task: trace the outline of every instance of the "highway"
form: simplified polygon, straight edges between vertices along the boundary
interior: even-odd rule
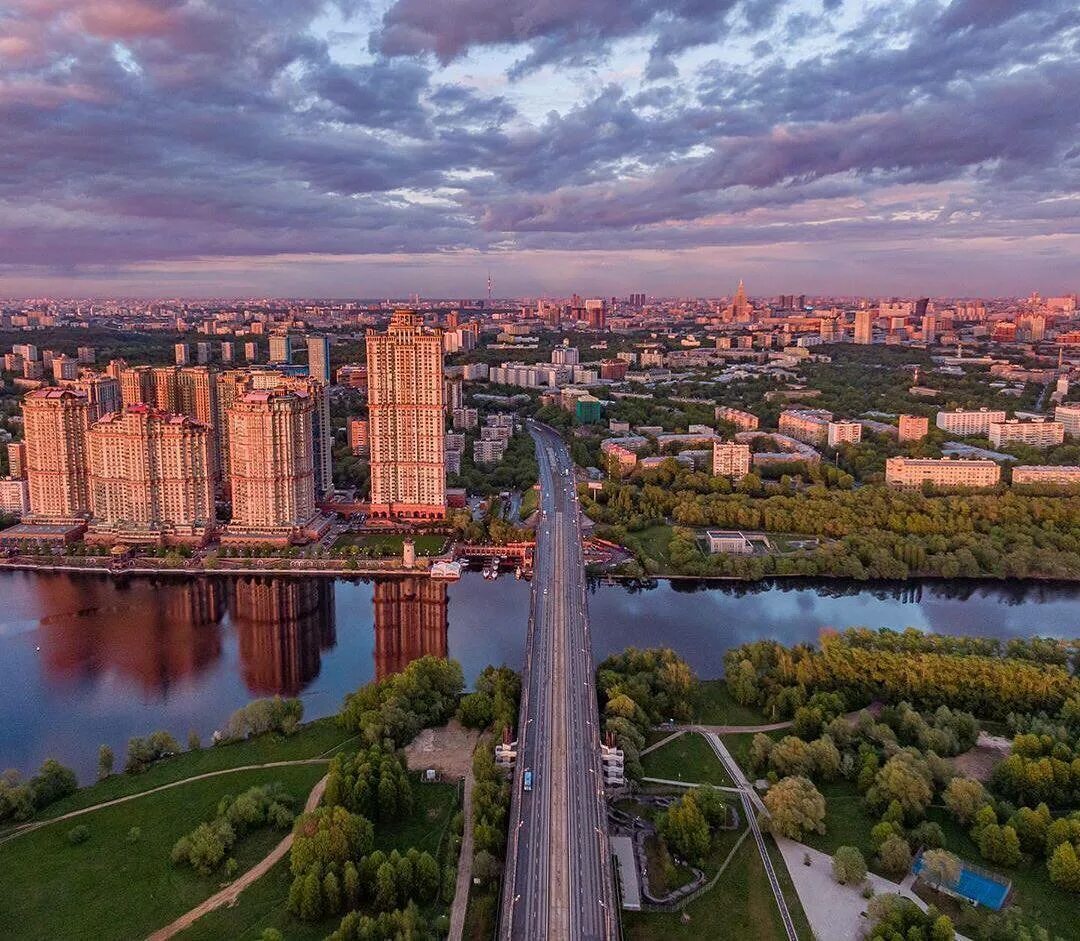
[[[518,735],[518,755],[513,784],[509,840],[498,937],[508,939],[614,939],[618,933],[599,749],[598,719],[587,611],[580,517],[575,488],[574,467],[563,440],[551,429],[531,421],[528,428],[535,441],[541,487],[541,517],[538,527]],[[524,790],[525,771],[532,772],[532,789]]]

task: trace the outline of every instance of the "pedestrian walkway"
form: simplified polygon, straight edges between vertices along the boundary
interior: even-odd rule
[[[643,756],[655,750],[660,748],[684,734],[689,730],[685,728],[681,728],[676,731],[651,745],[643,748],[638,755]]]
[[[465,919],[472,876],[473,848],[473,817],[472,794],[474,783],[474,776],[471,763],[464,780],[463,807],[464,819],[462,841],[459,856],[456,885],[450,915],[449,941],[462,941]],[[481,739],[478,747],[488,747],[486,739]]]
[[[690,789],[699,787],[706,788],[712,788],[716,790],[737,794],[741,794],[741,789],[737,787],[718,785],[702,782],[691,782],[679,780],[667,779],[652,777],[642,777],[641,782],[681,787]]]

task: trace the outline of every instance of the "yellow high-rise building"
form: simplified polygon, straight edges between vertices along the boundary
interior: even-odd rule
[[[90,511],[87,474],[86,437],[90,412],[87,395],[75,390],[58,388],[37,389],[25,395],[22,405],[24,425],[26,468],[31,516],[39,521],[83,519]]]

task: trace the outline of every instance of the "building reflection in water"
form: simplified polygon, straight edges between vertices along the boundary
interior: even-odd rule
[[[448,600],[446,583],[431,578],[406,577],[376,581],[374,588],[375,677],[378,681],[393,673],[400,672],[412,661],[426,655],[446,658],[448,654]]]
[[[260,695],[297,695],[320,673],[321,651],[333,648],[336,643],[334,588],[333,582],[316,578],[256,578],[235,578],[230,589],[231,617],[238,636],[238,645],[244,680],[250,692]]]
[[[49,592],[49,608],[73,612],[48,616],[40,621],[44,666],[51,680],[83,680],[114,671],[136,682],[143,692],[164,697],[178,681],[200,674],[220,659],[222,648],[220,623],[224,609],[224,586],[213,579],[194,579],[182,582],[142,580],[117,585],[65,577],[41,579],[41,587]]]

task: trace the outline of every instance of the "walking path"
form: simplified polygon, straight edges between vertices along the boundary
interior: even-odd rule
[[[131,801],[197,781],[223,775],[246,771],[311,764],[328,763],[330,759],[322,757],[290,760],[240,766],[207,772],[172,782],[150,789],[123,796],[87,807],[75,810],[59,816],[23,824],[0,837],[0,846],[16,837],[55,823],[67,820],[99,810]]]
[[[644,748],[640,751],[639,756],[643,756],[665,745],[681,736],[687,732],[688,728],[681,728],[676,731],[651,745]]]
[[[690,789],[701,787],[704,788],[711,788],[721,791],[738,794],[742,792],[741,788],[729,786],[724,786],[701,782],[692,782],[652,777],[642,777],[641,781],[648,783],[660,784],[670,786],[684,787]]]
[[[226,905],[232,905],[246,888],[263,876],[275,865],[284,858],[291,848],[293,841],[293,833],[289,832],[268,855],[221,891],[212,896],[168,925],[150,935],[148,941],[164,941],[187,929],[197,920],[209,912]],[[313,811],[321,801],[328,779],[328,775],[318,781],[309,795],[304,808],[305,813]]]
[[[464,827],[459,856],[455,891],[450,913],[449,941],[462,941],[465,919],[472,876],[473,848],[473,817],[472,794],[474,783],[474,775],[470,764],[464,782]],[[482,747],[486,747],[486,743],[482,742]]]

